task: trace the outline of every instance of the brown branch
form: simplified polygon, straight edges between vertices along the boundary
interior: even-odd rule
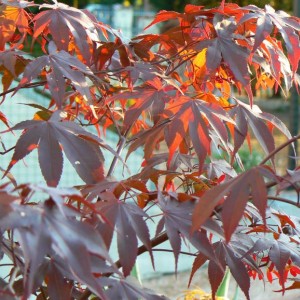
[[[198,53],[196,52],[190,55],[186,58],[184,59],[179,63],[172,69],[167,71],[165,74],[165,76],[169,76],[172,73],[182,65],[187,62],[192,58],[196,56]]]
[[[114,156],[113,160],[110,166],[109,170],[107,174],[107,177],[110,177],[113,173],[115,168],[120,155],[121,155],[122,152],[124,148],[126,141],[126,137],[122,137],[124,136],[120,137],[120,140],[118,148],[116,152],[119,155],[115,156]]]
[[[45,85],[47,82],[48,81],[41,81],[39,82],[35,82],[26,84],[20,87],[19,88],[19,89],[30,88],[41,86]],[[0,93],[0,97],[4,96],[15,91],[18,88],[16,87],[9,89],[4,92]]]
[[[14,148],[15,150],[15,146],[12,147],[4,151],[0,151],[0,155],[4,155],[9,152],[13,150]]]
[[[152,251],[159,252],[165,252],[174,253],[173,250],[169,249],[164,249],[158,248],[160,249],[152,249]],[[194,256],[194,257],[198,255],[193,253],[182,251],[179,252],[179,253],[184,255],[193,256]]]
[[[123,150],[127,141],[127,138],[133,125],[133,122],[130,127],[125,131],[124,135],[119,137],[119,143],[117,151],[118,156],[115,156],[114,157],[109,169],[108,174],[107,172],[107,177],[111,176],[113,173],[116,166],[118,160]]]
[[[4,155],[12,150],[13,150],[17,147],[15,146],[12,147],[4,151],[0,151],[0,155]]]
[[[273,196],[268,196],[268,199],[276,201],[285,203],[290,204],[298,208],[300,208],[300,204],[296,202],[285,198]]]
[[[264,164],[277,153],[295,141],[299,139],[300,139],[300,134],[298,134],[298,135],[290,139],[286,142],[281,145],[275,149],[270,153],[269,154],[265,159],[263,159],[259,165],[263,165]]]

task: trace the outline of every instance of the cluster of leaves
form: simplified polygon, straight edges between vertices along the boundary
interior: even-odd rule
[[[281,88],[287,93],[293,84],[299,85],[298,67],[300,56],[299,36],[300,24],[298,19],[267,5],[264,9],[251,5],[243,7],[223,1],[218,8],[209,9],[199,6],[187,5],[183,13],[160,11],[149,26],[172,19],[176,20],[178,25],[161,34],[143,34],[129,41],[119,32],[96,20],[92,14],[57,2],[39,5],[24,0],[0,1],[0,59],[3,85],[2,100],[17,106],[7,95],[25,88],[43,87],[51,96],[47,107],[32,105],[37,111],[32,120],[24,120],[12,127],[3,112],[0,118],[6,129],[1,132],[3,155],[10,155],[5,149],[5,136],[16,130],[23,131],[13,147],[14,151],[9,166],[1,166],[4,175],[0,187],[0,202],[1,256],[10,261],[10,269],[7,279],[0,281],[1,299],[28,299],[32,293],[40,299],[87,299],[93,294],[100,299],[165,299],[127,279],[139,255],[148,251],[154,267],[153,248],[168,240],[174,254],[176,271],[183,241],[193,246],[195,258],[190,278],[207,261],[213,299],[227,267],[249,300],[250,277],[269,278],[278,276],[283,292],[290,275],[298,274],[300,264],[299,236],[300,220],[286,215],[268,207],[268,199],[286,202],[299,208],[299,203],[285,199],[279,194],[291,185],[299,192],[300,169],[292,170],[282,177],[277,173],[274,156],[277,152],[299,138],[291,136],[285,125],[275,116],[263,112],[253,103],[252,78],[257,78],[256,88]],[[37,148],[40,169],[47,184],[18,184],[9,172],[11,168]],[[267,156],[259,165],[240,173],[232,167],[237,164],[243,170],[238,151],[253,132]],[[139,148],[144,149],[144,160],[136,174],[116,179],[112,177],[117,163],[126,164],[119,155],[127,147],[127,158]],[[85,184],[80,187],[61,188],[59,184],[65,155]],[[21,50],[29,40],[45,54],[36,58]],[[281,131],[288,139],[284,145],[275,148],[273,129]],[[103,148],[115,155],[108,172],[104,170]],[[108,137],[112,131],[119,136],[118,149],[109,147]],[[114,262],[109,254],[115,235],[119,260]],[[238,99],[241,93],[248,94],[249,105]],[[149,232],[149,222],[157,224],[153,238]],[[218,151],[224,159],[214,159],[213,151]],[[269,189],[276,187],[276,196],[270,196]],[[154,205],[155,215],[149,213]],[[30,13],[33,6],[38,13]],[[262,270],[267,265],[266,276]],[[17,79],[17,87],[11,87]],[[291,287],[298,287],[296,281]]]
[[[202,5],[206,7],[214,7],[218,5],[219,5],[220,1],[214,0],[195,0],[189,1],[185,0],[169,1],[150,0],[150,3],[158,10],[174,10],[179,11],[183,10],[186,5],[190,3],[194,4],[195,5]],[[271,0],[273,1],[265,0],[251,0],[253,1],[245,0],[230,0],[227,2],[233,2],[239,5],[240,6],[244,6],[250,3],[256,5],[260,7],[262,7],[267,4],[271,4],[273,6],[277,9],[279,9],[287,11],[292,11],[293,4],[293,0]]]

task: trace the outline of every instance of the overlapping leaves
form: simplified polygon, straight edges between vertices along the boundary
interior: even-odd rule
[[[33,37],[37,38],[43,33],[47,34],[50,33],[59,50],[69,51],[68,50],[71,38],[69,37],[73,36],[76,44],[86,61],[89,62],[91,54],[88,42],[88,39],[100,41],[99,40],[94,22],[82,11],[62,3],[60,3],[55,0],[53,4],[44,4],[39,7],[48,9],[44,10],[36,15],[33,20],[34,24],[34,32]]]
[[[225,124],[225,122],[235,123],[234,122],[221,107],[215,104],[205,102],[201,100],[194,100],[187,97],[182,97],[177,100],[177,102],[175,106],[169,110],[173,116],[166,128],[165,133],[165,138],[170,152],[169,161],[170,161],[175,152],[184,140],[188,133],[190,137],[199,161],[199,168],[201,171],[206,156],[210,151],[211,133],[215,134],[222,145],[228,150],[228,136]]]
[[[121,202],[116,199],[112,193],[104,192],[100,196],[101,201],[96,204],[97,209],[99,213],[107,222],[106,227],[110,227],[109,230],[114,228],[117,236],[117,244],[120,262],[125,276],[129,275],[135,263],[137,255],[138,245],[137,237],[141,240],[149,252],[154,265],[150,241],[149,229],[144,219],[147,215],[144,211],[134,204]],[[102,230],[107,230],[103,227],[102,225]]]
[[[272,129],[274,127],[281,131],[288,139],[291,139],[292,137],[288,129],[284,123],[275,116],[261,111],[258,106],[255,105],[251,110],[250,106],[237,100],[238,105],[232,109],[229,113],[235,120],[236,124],[234,128],[234,155],[244,142],[248,134],[248,126],[250,126],[255,136],[265,152],[268,156],[275,148],[275,143],[273,134]],[[271,158],[274,165],[274,157]],[[264,120],[266,123],[265,125]]]
[[[87,183],[94,183],[102,179],[104,175],[104,171],[103,166],[104,158],[99,146],[102,142],[102,140],[87,132],[80,126],[73,122],[67,121],[63,121],[61,116],[62,112],[56,111],[49,120],[45,121],[31,120],[21,122],[13,127],[12,130],[25,130],[17,142],[13,156],[7,170],[8,172],[13,166],[13,165],[23,158],[38,147],[38,154],[40,167],[43,175],[48,185],[53,186],[57,186],[62,173],[63,161],[62,149],[80,177]]]
[[[215,260],[214,252],[206,235],[205,231],[195,231],[191,235],[192,218],[192,214],[194,207],[193,201],[180,202],[176,199],[169,196],[165,196],[159,192],[158,197],[158,204],[163,213],[163,216],[157,224],[156,235],[157,235],[165,228],[169,240],[174,253],[175,263],[175,268],[177,271],[177,263],[181,248],[181,242],[182,236],[188,240],[200,252],[210,259]],[[202,227],[221,236],[223,233],[215,222],[209,221]]]
[[[298,33],[300,30],[300,22],[293,18],[285,12],[281,11],[275,11],[270,5],[266,5],[264,9],[259,8],[254,5],[250,5],[243,8],[249,10],[250,14],[246,14],[241,18],[240,23],[242,24],[247,21],[252,19],[256,19],[255,42],[252,51],[254,52],[271,34],[275,28],[279,31],[285,43],[288,53],[289,58],[294,72],[297,71],[300,55],[299,37]]]
[[[6,251],[8,256],[15,255],[14,259],[18,260],[20,264],[20,268],[24,275],[24,287],[23,296],[26,300],[33,291],[34,286],[41,284],[46,272],[49,272],[49,279],[54,285],[58,283],[59,275],[62,282],[66,278],[83,282],[97,295],[103,296],[102,287],[93,274],[93,270],[97,270],[97,273],[100,273],[115,270],[106,266],[105,261],[111,262],[104,241],[91,225],[80,221],[76,220],[77,212],[64,206],[58,208],[53,200],[49,199],[43,204],[36,206],[20,205],[16,198],[2,192],[1,203],[0,202],[2,214],[0,225],[1,230],[13,229],[18,236],[18,241],[22,251],[16,246],[16,250],[10,249],[10,243],[4,242]],[[46,257],[51,257],[50,261]]]
[[[50,54],[48,55],[41,56],[30,62],[26,67],[21,81],[18,87],[19,88],[30,82],[41,74],[43,70],[47,69],[46,76],[51,94],[57,104],[58,108],[62,108],[66,85],[65,78],[69,79],[76,90],[82,94],[87,101],[91,96],[87,81],[85,76],[93,76],[92,71],[77,58],[62,50],[57,52],[54,44],[52,43],[49,47]]]
[[[103,283],[103,285],[106,285],[110,287],[105,291],[105,295],[107,295],[108,299],[123,300],[137,300],[141,299],[150,300],[167,300],[167,298],[163,296],[156,295],[153,291],[150,290],[145,288],[141,288],[140,286],[133,282],[130,282],[130,280],[118,280],[106,279],[102,279]]]
[[[1,33],[0,40],[0,48],[2,52],[5,48],[5,44],[13,39],[16,29],[22,34],[20,40],[22,42],[24,38],[29,30],[29,18],[28,14],[25,10],[26,7],[34,6],[33,2],[23,1],[9,1],[5,0],[1,1],[0,16],[0,23]]]
[[[197,204],[193,213],[193,229],[198,229],[209,217],[211,215],[218,204],[222,205],[222,219],[226,240],[229,241],[231,236],[238,224],[244,213],[245,208],[248,201],[252,200],[258,209],[264,219],[267,205],[267,191],[263,176],[266,174],[272,176],[272,173],[260,167],[256,167],[249,170],[234,178],[207,191]],[[234,206],[234,214],[232,214],[232,209]]]

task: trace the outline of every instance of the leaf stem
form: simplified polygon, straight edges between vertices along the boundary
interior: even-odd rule
[[[118,154],[117,156],[115,155],[110,166],[109,170],[107,174],[107,177],[110,177],[113,173],[115,169],[117,162],[124,148],[126,141],[126,137],[122,136],[120,139],[119,145],[116,153]]]

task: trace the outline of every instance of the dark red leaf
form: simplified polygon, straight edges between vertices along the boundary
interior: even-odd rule
[[[53,261],[50,261],[50,268],[48,274],[48,286],[47,290],[49,295],[51,299],[64,300],[70,300],[71,298],[72,284],[68,283],[59,270],[58,270]]]
[[[252,194],[253,202],[257,205],[262,216],[265,216],[265,211],[267,199],[267,193],[265,185],[262,185],[263,179],[259,168],[254,168],[226,182],[207,191],[197,204],[193,213],[193,230],[198,229],[212,213],[217,204],[225,197],[226,198],[223,204],[222,215],[226,240],[229,241],[231,236],[243,215],[246,204],[250,199],[250,195]],[[254,191],[257,187],[258,184],[261,189],[261,192]],[[232,214],[232,206],[235,210],[235,214]]]
[[[94,183],[103,179],[104,173],[103,166],[104,158],[99,148],[98,144],[103,143],[100,139],[84,130],[79,125],[67,121],[63,123],[60,116],[61,112],[56,111],[48,121],[32,121],[22,122],[13,127],[12,130],[26,130],[21,136],[18,141],[11,161],[8,167],[7,172],[11,169],[16,162],[23,158],[33,150],[38,147],[39,159],[41,170],[49,186],[55,186],[58,184],[62,170],[62,150],[59,144],[63,147],[64,152],[81,178],[88,183]],[[88,157],[85,153],[89,153]]]
[[[163,216],[162,220],[164,225],[172,248],[174,253],[175,263],[175,269],[177,272],[177,264],[180,251],[181,247],[181,234],[195,247],[208,258],[214,259],[214,255],[213,250],[205,234],[196,230],[192,235],[191,232],[191,218],[194,205],[192,201],[179,202],[175,199],[173,199],[169,196],[165,196],[160,193],[158,194],[159,206],[163,212]]]
[[[250,14],[246,14],[239,22],[242,23],[254,18],[257,19],[257,28],[255,34],[255,43],[253,48],[253,52],[265,41],[267,36],[270,35],[274,27],[279,31],[285,43],[288,53],[289,58],[292,65],[293,73],[297,70],[300,54],[299,37],[298,33],[300,29],[300,23],[288,14],[282,11],[275,11],[270,5],[266,5],[264,10],[253,5],[250,5],[243,8],[248,9],[252,12]]]
[[[58,107],[61,108],[63,103],[63,97],[65,93],[65,78],[69,79],[74,87],[85,97],[86,101],[91,98],[91,96],[87,81],[85,76],[93,76],[92,71],[77,58],[64,51],[58,51],[52,50],[49,55],[45,55],[37,58],[32,61],[26,66],[23,77],[18,87],[18,89],[22,87],[40,75],[42,71],[47,67],[47,79],[50,91]]]
[[[290,251],[281,243],[274,242],[272,246],[269,251],[269,257],[276,267],[279,274],[279,282],[284,288],[284,274],[287,263],[290,258]]]
[[[134,265],[137,255],[137,250],[138,246],[137,237],[143,242],[150,254],[153,263],[153,258],[151,248],[149,230],[144,219],[147,215],[138,206],[128,203],[124,203],[117,200],[114,195],[107,192],[100,194],[100,197],[103,201],[98,202],[97,205],[99,212],[107,221],[110,226],[116,230],[117,238],[118,252],[124,275],[128,277]]]
[[[229,268],[231,273],[239,286],[244,293],[247,299],[249,300],[250,298],[249,293],[250,283],[250,279],[248,273],[244,264],[241,259],[241,258],[237,257],[234,251],[229,247],[225,245],[224,244],[224,249],[226,257],[226,262]]]
[[[108,299],[121,300],[137,300],[141,299],[150,300],[167,300],[167,298],[163,296],[156,295],[153,291],[149,290],[150,289],[143,288],[136,282],[129,282],[131,281],[125,279],[119,280],[105,279],[101,279],[103,282],[103,286],[110,286],[108,287],[110,288],[106,289],[105,294],[107,295]]]
[[[225,259],[225,255],[223,247],[221,243],[215,243],[214,246],[216,256],[218,260],[217,261],[210,260],[208,264],[208,274],[209,280],[212,290],[212,299],[215,299],[215,295],[224,277],[225,273],[226,264]]]
[[[67,51],[70,41],[70,36],[73,36],[77,45],[85,59],[89,62],[90,54],[88,43],[87,44],[88,39],[94,40],[96,38],[98,42],[100,38],[97,34],[96,28],[94,23],[84,12],[73,7],[71,7],[65,4],[57,2],[53,4],[44,4],[39,7],[42,8],[46,8],[49,10],[43,10],[34,17],[34,32],[33,37],[36,38],[42,33],[49,30],[52,37],[59,49]]]
[[[190,287],[191,282],[193,277],[198,269],[202,267],[201,266],[209,259],[206,256],[201,253],[199,253],[196,257],[193,263],[193,264],[189,280],[188,286]]]

